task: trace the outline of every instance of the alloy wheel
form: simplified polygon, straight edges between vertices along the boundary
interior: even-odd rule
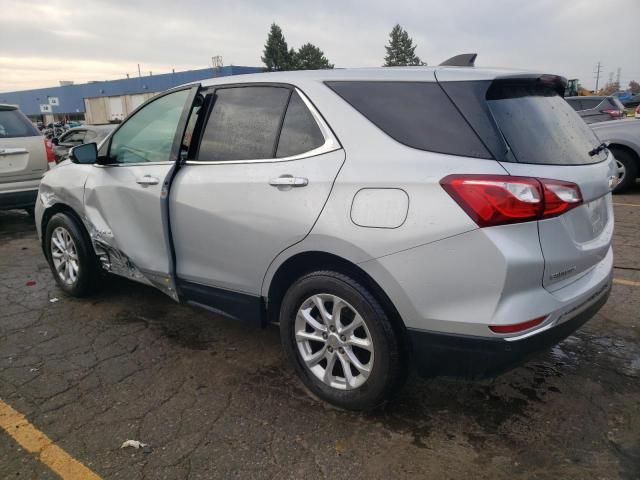
[[[78,254],[77,248],[68,230],[63,227],[58,227],[52,232],[50,244],[51,256],[56,273],[62,282],[68,285],[72,285],[77,281],[80,270]]]
[[[624,180],[626,173],[626,168],[624,164],[618,160],[616,158],[616,163],[618,178],[618,185],[622,183]]]
[[[295,321],[295,338],[299,353],[305,366],[326,385],[341,390],[350,390],[362,386],[367,380],[372,370],[374,359],[374,346],[371,335],[364,319],[351,305],[338,296],[329,294],[316,294],[305,300],[298,310]]]

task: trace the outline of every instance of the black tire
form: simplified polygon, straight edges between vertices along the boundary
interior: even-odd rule
[[[630,189],[635,183],[638,176],[638,164],[637,159],[632,156],[628,151],[612,148],[611,150],[616,160],[624,166],[625,172],[624,176],[613,192],[615,194],[624,192]]]
[[[366,411],[374,409],[382,405],[398,391],[406,378],[406,363],[404,359],[403,342],[380,303],[371,292],[355,279],[343,274],[332,271],[317,271],[305,275],[291,285],[284,297],[280,312],[280,334],[286,356],[307,388],[316,396],[341,408]],[[339,389],[325,383],[312,372],[306,365],[299,350],[295,335],[296,328],[295,323],[298,311],[305,301],[318,294],[334,295],[347,302],[364,320],[374,348],[374,356],[370,373],[362,385],[351,389]],[[344,371],[342,365],[337,369]]]
[[[64,213],[57,213],[47,223],[44,239],[44,245],[47,259],[54,277],[59,287],[68,294],[77,297],[83,297],[95,292],[100,286],[102,278],[102,270],[84,227],[72,216]],[[76,280],[71,283],[66,283],[58,273],[54,264],[52,249],[52,235],[60,227],[68,233],[74,244],[77,256],[78,271]]]

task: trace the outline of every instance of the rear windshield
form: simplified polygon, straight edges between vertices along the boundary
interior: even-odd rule
[[[594,163],[604,160],[607,156],[606,150],[593,156],[588,153],[601,143],[584,121],[556,91],[547,87],[535,85],[494,85],[487,91],[487,102],[490,110],[510,149],[519,163],[563,165],[574,165]]]
[[[438,84],[434,82],[343,81],[339,82],[327,82],[328,86],[386,134],[402,144],[418,149],[455,155],[483,158],[492,158],[491,154]]]
[[[0,109],[0,138],[11,138],[37,136],[40,135],[38,131],[24,115],[17,110],[13,109]]]

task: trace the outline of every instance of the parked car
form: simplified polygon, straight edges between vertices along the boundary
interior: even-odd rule
[[[0,209],[25,209],[32,214],[35,205],[39,182],[43,175],[48,169],[50,164],[54,164],[52,145],[16,106],[0,104]]]
[[[621,119],[625,117],[625,111],[624,107],[618,98],[614,96],[578,96],[576,97],[566,97],[565,99],[578,113],[584,120],[588,124],[605,121]]]
[[[618,170],[619,182],[613,193],[621,193],[626,191],[633,185],[640,174],[640,122],[634,119],[626,119],[620,122],[603,122],[591,125],[591,127],[597,136],[604,142],[608,144],[608,147],[615,157]]]
[[[279,324],[284,351],[305,385],[316,395],[343,408],[370,409],[385,401],[403,382],[408,365],[415,365],[422,374],[492,375],[563,339],[595,314],[608,298],[611,285],[613,213],[610,191],[616,179],[615,160],[562,97],[565,80],[561,77],[500,70],[448,67],[416,67],[269,73],[213,79],[174,89],[153,98],[120,125],[99,147],[91,143],[72,148],[69,159],[47,173],[41,185],[35,220],[46,257],[59,287],[74,297],[90,294],[107,271],[157,287],[174,299],[263,326],[271,322]]]
[[[87,125],[85,126],[72,128],[57,138],[51,139],[54,146],[54,151],[56,162],[58,163],[67,157],[69,149],[75,146],[91,142],[98,143],[108,136],[115,128],[115,125]]]

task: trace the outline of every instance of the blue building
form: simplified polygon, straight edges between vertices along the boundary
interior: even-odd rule
[[[240,66],[219,67],[130,78],[108,81],[103,81],[5,93],[0,93],[0,104],[18,105],[22,112],[33,120],[42,120],[47,123],[64,119],[82,120],[97,124],[121,120],[143,102],[157,93],[179,85],[210,78],[260,72],[263,68]]]

